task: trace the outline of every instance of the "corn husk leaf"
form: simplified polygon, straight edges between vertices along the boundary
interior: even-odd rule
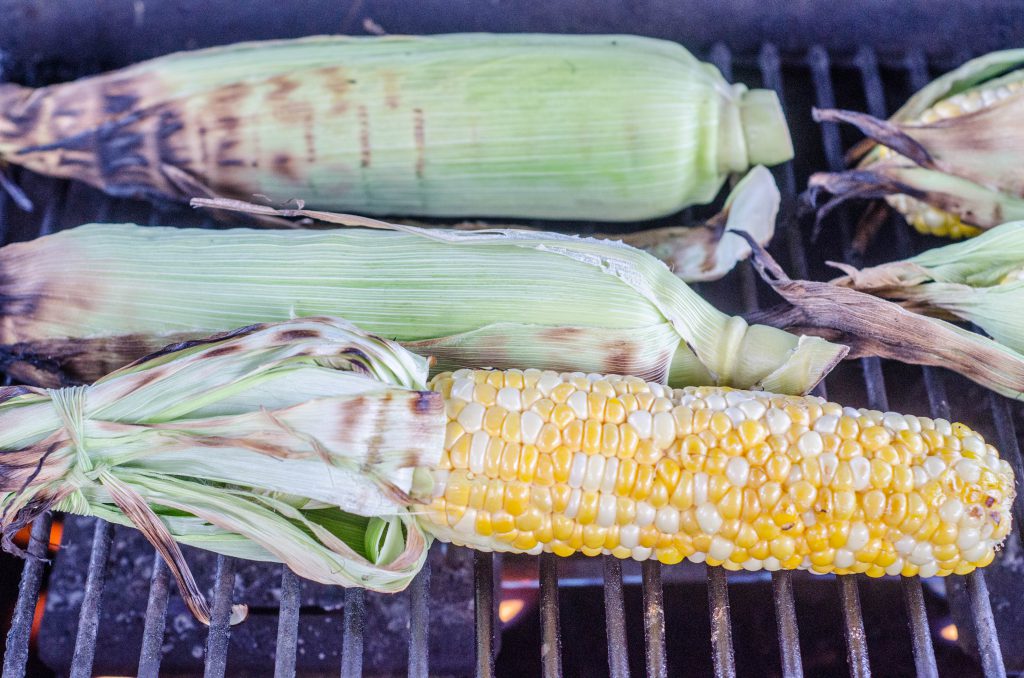
[[[286,563],[298,575],[324,583],[393,591],[406,587],[424,560],[430,538],[417,526],[412,510],[422,498],[414,484],[414,469],[437,464],[443,448],[444,420],[442,397],[425,389],[428,362],[392,342],[369,335],[344,320],[309,318],[244,328],[204,340],[171,347],[106,376],[92,385],[53,390],[29,387],[6,387],[0,402],[0,523],[5,547],[13,551],[12,534],[44,510],[53,509],[94,516],[140,529],[167,561],[192,612],[209,624],[209,609],[178,548],[178,542],[237,557]],[[235,622],[245,615],[238,607]]]
[[[91,225],[0,249],[6,304],[0,319],[0,351],[17,377],[50,384],[57,378],[89,381],[100,367],[115,367],[158,345],[254,322],[279,321],[297,315],[336,315],[437,359],[437,370],[464,367],[535,368],[634,375],[675,384],[717,383],[799,394],[813,387],[845,353],[846,348],[753,325],[718,312],[651,255],[620,243],[548,233],[507,230],[472,232],[420,228],[310,210],[285,210],[220,200],[215,206],[274,216],[296,216],[363,226],[357,229],[264,231],[215,231],[117,225]]]
[[[762,247],[754,246],[754,261],[757,271],[787,303],[783,305],[747,314],[749,320],[799,332],[816,333],[823,337],[849,345],[851,357],[876,356],[908,363],[941,367],[953,370],[982,385],[1010,398],[1024,401],[1024,354],[982,335],[965,330],[942,320],[917,314],[895,303],[838,284],[791,279]]]
[[[730,231],[743,230],[754,238],[759,244],[767,246],[773,236],[780,203],[780,194],[771,173],[764,166],[757,166],[750,171],[730,192],[721,211],[705,223],[693,226],[669,226],[618,234],[596,233],[593,238],[616,240],[648,252],[664,262],[674,274],[686,282],[700,282],[717,280],[733,269],[737,263],[749,257],[751,252],[746,240],[725,235]],[[454,223],[453,228],[461,230],[515,229],[520,230],[533,230],[528,227],[512,224],[496,224],[479,221]],[[403,220],[402,223],[418,226],[425,224]]]
[[[998,226],[971,240],[932,249],[903,261],[893,262],[861,270],[841,264],[831,264],[848,274],[832,282],[895,301],[912,311],[942,318],[964,320],[975,324],[999,342],[1020,353],[1024,352],[1024,287],[1024,221]]]
[[[815,110],[815,120],[851,123],[860,129],[871,142],[856,146],[850,162],[859,161],[855,170],[842,173],[817,173],[811,177],[809,198],[814,203],[819,192],[829,192],[837,197],[819,210],[819,219],[841,201],[852,198],[872,198],[903,194],[960,217],[964,223],[987,229],[1008,221],[1024,218],[1024,168],[1019,160],[1024,154],[1024,137],[1018,132],[1024,115],[1024,94],[1018,92],[974,112],[930,123],[921,123],[917,117],[938,102],[981,86],[994,86],[1007,77],[1017,78],[1024,63],[1024,49],[997,52],[972,60],[929,84],[915,95],[886,122],[860,112],[837,110]],[[898,152],[898,158],[884,158],[875,143]]]

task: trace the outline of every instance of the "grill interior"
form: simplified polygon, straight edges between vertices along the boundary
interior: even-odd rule
[[[330,610],[306,604],[312,585],[278,566],[262,568],[277,589],[261,617],[276,630],[257,648],[246,625],[227,628],[231,601],[247,602],[249,565],[221,556],[207,556],[214,620],[208,631],[196,629],[197,652],[160,671],[167,643],[182,607],[158,556],[126,561],[117,556],[125,531],[100,521],[78,520],[73,540],[69,524],[58,568],[74,553],[83,595],[62,602],[70,628],[67,654],[29,645],[33,618],[48,566],[38,559],[24,563],[4,655],[3,678],[32,675],[41,670],[36,652],[64,662],[55,672],[79,678],[110,669],[103,638],[113,624],[128,623],[139,651],[125,672],[140,675],[269,675],[302,675],[379,673],[418,676],[472,673],[482,677],[509,673],[647,675],[769,675],[919,675],[1003,675],[1024,668],[1024,650],[1012,608],[1023,590],[1017,572],[1019,528],[991,568],[940,582],[912,578],[872,580],[857,576],[817,577],[802,573],[738,573],[687,563],[670,567],[602,559],[499,557],[436,545],[429,564],[406,593],[396,595],[398,627],[374,625],[379,596],[354,589],[334,591]],[[858,208],[843,208],[829,218],[818,241],[809,240],[810,223],[797,218],[797,195],[812,170],[841,169],[843,149],[858,138],[835,126],[812,124],[809,107],[847,107],[884,117],[933,76],[972,55],[964,53],[947,60],[930,60],[919,49],[882,57],[869,47],[834,53],[821,46],[786,52],[769,43],[735,54],[722,42],[697,55],[714,62],[728,78],[777,90],[785,105],[798,160],[773,169],[784,200],[772,253],[793,277],[828,279],[827,259],[859,264],[903,257],[940,242],[915,235],[900,219],[892,217],[862,263],[849,248]],[[864,359],[839,366],[817,393],[854,406],[965,420],[991,440],[1022,478],[1020,453],[1021,405],[994,395],[946,371]],[[15,170],[12,174],[37,205],[33,214],[21,213],[6,196],[0,201],[0,237],[5,244],[91,221],[123,221],[214,226],[199,213],[110,199],[84,186],[53,181]],[[699,285],[698,290],[724,310],[739,313],[777,302],[746,264],[720,282]],[[502,634],[497,605],[510,586],[536,592],[537,605]],[[305,656],[315,619],[332,619],[326,641],[331,653],[313,669]],[[53,517],[45,515],[33,525],[29,551],[42,558],[46,555]],[[937,615],[944,615],[946,599],[959,633],[959,642],[937,644]],[[381,628],[403,640],[386,646],[396,664],[383,667],[374,649]],[[119,620],[104,605],[111,595],[127,596],[136,614]],[[447,636],[448,642],[464,642],[454,660],[435,648]],[[873,629],[903,626],[894,639],[879,638]],[[260,667],[250,666],[245,657],[252,652],[272,657]],[[756,617],[730,615],[730,595],[735,609],[764,611]],[[442,590],[457,596],[451,608],[441,603]],[[747,645],[759,639],[767,648],[750,655]],[[590,636],[587,646],[562,641],[581,635]],[[1023,499],[1018,496],[1014,515],[1021,525]],[[122,574],[138,585],[122,589]],[[58,615],[51,595],[46,615]],[[460,608],[468,624],[458,626]],[[707,209],[683,215],[695,219]]]

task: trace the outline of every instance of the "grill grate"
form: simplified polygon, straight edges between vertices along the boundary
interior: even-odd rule
[[[70,673],[74,677],[91,675],[113,527],[97,520]],[[951,604],[964,606],[974,628],[961,630],[975,638],[982,669],[987,676],[1006,676],[984,574],[979,571],[962,578],[950,578]],[[488,553],[475,553],[473,562],[477,677],[493,677],[497,644],[495,585],[500,580],[501,558]],[[668,676],[662,565],[648,560],[641,567],[645,663],[648,676]],[[615,678],[630,675],[626,625],[642,621],[627,618],[621,562],[609,556],[602,559],[609,674]],[[43,561],[31,560],[25,564],[4,657],[3,678],[24,677],[28,660],[30,627],[44,574]],[[231,630],[228,626],[236,568],[235,560],[221,556],[217,560],[211,624],[205,652],[204,675],[211,678],[225,676]],[[540,609],[543,675],[557,678],[563,673],[558,586],[559,560],[551,554],[539,557]],[[706,568],[713,673],[719,677],[736,676],[727,572],[719,568]],[[137,675],[158,676],[170,591],[169,573],[158,555],[154,558]],[[771,576],[782,676],[802,677],[803,673],[792,573],[775,571]],[[288,678],[296,674],[302,580],[282,567],[274,676]],[[786,163],[775,171],[783,199],[776,249],[787,254],[790,273],[806,279],[811,269],[795,212],[798,185],[793,163]],[[870,676],[871,668],[857,576],[836,577],[849,670],[852,676]],[[918,677],[939,675],[920,578],[901,580],[902,596],[908,619],[914,664]],[[410,590],[409,676],[424,677],[429,673],[429,606],[430,566],[415,579]],[[340,668],[342,677],[361,676],[366,607],[362,590],[346,590]],[[826,49],[814,46],[800,59],[788,62],[809,76],[815,106],[830,107],[836,104],[832,61]],[[857,73],[868,113],[886,118],[885,82],[876,54],[865,46],[849,62]],[[1024,477],[1015,427],[1008,401],[989,393],[989,405],[998,445],[1020,478]],[[772,89],[785,101],[783,64],[778,49],[766,43],[754,60],[764,86]],[[881,361],[869,358],[859,361],[869,408],[888,410],[888,399]],[[950,418],[944,374],[930,367],[921,371],[932,417]],[[897,66],[909,90],[917,90],[928,81],[928,64],[922,52],[911,51]],[[821,151],[830,170],[843,166],[841,134],[836,124],[820,125]],[[46,202],[38,234],[55,231],[65,199],[76,189],[61,181],[52,201]],[[758,288],[751,267],[743,267],[737,275],[743,309],[752,310],[758,307]],[[841,210],[835,225],[843,258],[849,263],[862,264],[850,248],[852,219]],[[29,548],[31,554],[44,558],[52,518],[45,514],[34,523]],[[717,43],[707,57],[731,80],[734,56],[726,46]],[[908,256],[914,248],[906,228],[893,221],[897,257]],[[9,241],[10,200],[0,199],[0,236]],[[1014,506],[1018,524],[1024,530],[1024,494]],[[102,201],[96,220],[110,217],[112,201]],[[163,222],[160,212],[151,211],[149,223]]]

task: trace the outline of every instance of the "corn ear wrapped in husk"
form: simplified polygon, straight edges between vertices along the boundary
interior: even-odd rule
[[[169,55],[114,72],[36,90],[0,84],[0,157],[44,174],[83,180],[114,195],[181,201],[210,194],[247,199],[261,193],[277,200],[300,199],[312,207],[372,214],[503,217],[629,221],[670,214],[687,205],[712,201],[728,175],[758,164],[776,164],[792,157],[792,145],[776,94],[729,84],[714,67],[699,61],[678,44],[636,36],[457,34],[350,38],[338,36],[247,43]]]
[[[815,174],[810,181],[812,194],[822,190],[836,196],[824,209],[850,197],[884,198],[921,232],[957,238],[972,235],[1005,222],[1024,219],[1024,135],[1024,49],[995,52],[973,60],[935,80],[912,97],[886,122],[858,112],[833,110],[815,111],[816,119],[853,123],[870,138],[870,145],[857,146],[855,153],[864,155],[849,172]]]
[[[409,511],[419,500],[413,470],[438,464],[443,444],[444,408],[441,395],[425,391],[428,361],[339,319],[312,318],[248,327],[200,341],[170,347],[111,374],[90,385],[55,390],[18,386],[0,390],[0,520],[5,548],[16,550],[10,537],[47,508],[88,515],[139,528],[166,559],[193,614],[208,624],[210,611],[176,544],[184,543],[236,557],[285,563],[300,576],[324,583],[393,591],[404,588],[422,565],[429,540]]]
[[[832,264],[848,274],[834,283],[896,301],[909,310],[947,319],[956,319],[974,323],[997,341],[1024,355],[1024,221],[998,226],[971,240],[929,250],[908,259],[859,270],[843,264]]]
[[[164,344],[256,322],[278,321],[302,315],[338,315],[438,360],[438,368],[531,366],[543,369],[629,374],[676,384],[719,384],[795,393],[808,391],[845,355],[845,347],[748,323],[717,311],[651,255],[621,243],[542,232],[504,230],[473,232],[424,229],[360,218],[305,211],[278,212],[269,207],[221,203],[217,206],[343,221],[367,227],[330,230],[205,230],[108,224],[89,225],[0,249],[4,306],[0,315],[0,352],[18,378],[35,382],[86,381]]]

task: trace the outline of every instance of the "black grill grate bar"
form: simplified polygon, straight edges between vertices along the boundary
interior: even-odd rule
[[[791,572],[776,571],[772,573],[773,595],[783,675],[787,678],[802,678],[803,672]],[[782,199],[780,210],[780,222],[784,230],[791,265],[798,277],[807,278],[808,269],[802,236],[796,216],[796,181],[793,163],[789,160],[776,173]],[[775,91],[780,101],[785,102],[780,56],[776,47],[766,43],[761,49],[758,60],[763,85]]]
[[[902,578],[901,585],[902,595],[909,619],[909,623],[916,674],[919,678],[938,678],[938,673],[932,641],[927,619],[924,597],[921,581],[918,576]]]
[[[33,617],[43,576],[52,517],[48,512],[36,519],[32,526],[28,548],[29,557],[26,561],[20,581],[18,594],[9,632],[6,641],[2,678],[20,678],[25,676],[29,652],[29,639]]]
[[[294,678],[296,671],[297,638],[299,622],[302,581],[288,566],[284,565],[282,569],[278,624],[278,628],[275,651],[275,678]]]
[[[731,628],[730,611],[727,584],[727,573],[724,568],[715,566],[707,566],[708,595],[710,614],[711,640],[714,673],[717,678],[735,678],[736,674]]]
[[[408,674],[409,678],[427,678],[429,674],[429,602],[431,571],[429,560],[425,560],[422,568],[412,582],[409,589],[410,602],[409,615],[409,641]]]
[[[841,605],[850,674],[853,678],[865,678],[871,675],[867,647],[867,643],[857,583],[856,575],[844,575],[836,577]]]
[[[803,678],[802,661],[799,646],[799,639],[791,572],[786,571],[774,571],[772,575],[772,587],[782,666],[782,675],[786,678]]]
[[[980,570],[975,570],[966,576],[966,584],[971,616],[975,629],[978,651],[980,656],[983,672],[987,678],[1006,678],[1006,672],[1001,653],[984,573]]]
[[[228,646],[230,637],[230,620],[232,609],[231,601],[235,576],[236,560],[219,554],[217,561],[211,618],[208,634],[204,674],[204,678],[223,678],[226,670]]]
[[[138,671],[138,678],[158,678],[162,655],[163,638],[166,624],[166,612],[170,591],[170,572],[159,553],[154,552],[153,572],[151,576]]]
[[[901,582],[902,595],[907,613],[916,673],[920,678],[937,676],[937,669],[920,578],[903,578]],[[879,66],[874,51],[864,46],[855,57],[855,65],[860,69],[868,112],[881,120],[888,116]],[[880,361],[876,359],[866,359],[861,362],[864,366],[865,378],[870,408],[886,411],[889,407]],[[900,258],[910,255],[911,245],[907,237],[907,227],[894,223],[897,218],[889,218],[889,225],[895,227],[897,238],[897,247]]]
[[[80,611],[70,674],[70,678],[87,678],[91,675],[96,646],[99,616],[113,531],[113,524],[96,518],[84,594]]]
[[[476,551],[474,555],[474,580],[476,651],[476,668],[475,675],[479,678],[491,678],[494,674],[494,555],[489,552]]]
[[[668,678],[666,653],[663,591],[660,562],[654,559],[648,559],[641,563],[644,631],[646,651],[646,665],[648,678]]]
[[[541,620],[541,634],[542,644],[541,649],[542,673],[545,678],[560,678],[562,674],[561,652],[562,648],[559,618],[558,581],[558,556],[551,553],[542,553],[539,559],[540,612]]]
[[[722,568],[707,566],[708,599],[710,619],[712,655],[715,676],[719,678],[730,678],[735,676],[735,661],[731,630],[731,624],[726,571]],[[752,267],[748,265],[740,266],[740,295],[746,310],[754,310],[757,305],[757,292]],[[733,82],[732,54],[728,47],[721,43],[715,43],[708,58],[720,71],[727,81]]]
[[[856,578],[850,575],[837,576],[840,597],[848,661],[851,675],[857,677],[870,675],[870,665]],[[808,54],[807,61],[810,67],[815,91],[816,105],[822,108],[835,108],[835,101],[828,54],[821,47],[812,47]],[[870,406],[874,409],[888,410],[884,383],[878,358],[863,358],[861,363]],[[834,123],[821,123],[820,128],[827,162],[831,171],[843,170],[844,163],[838,128]],[[840,213],[840,231],[843,235],[843,246],[844,258],[848,263],[857,264],[848,246],[848,222]]]
[[[626,632],[625,609],[623,590],[622,565],[617,557],[607,554],[603,559],[603,591],[604,595],[609,672],[610,678],[629,678],[628,646]]]
[[[363,675],[363,642],[366,616],[365,593],[363,589],[355,587],[345,588],[341,666],[340,674],[342,678],[357,678]]]

